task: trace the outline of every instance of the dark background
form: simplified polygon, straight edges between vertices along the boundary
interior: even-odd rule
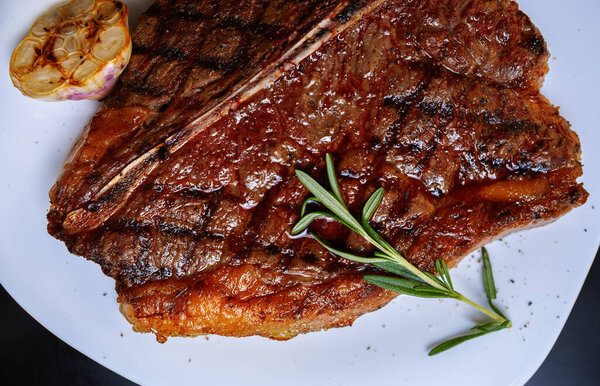
[[[32,318],[0,287],[0,306],[3,316],[0,320],[0,330],[3,332],[0,337],[0,385],[64,385],[68,384],[87,385],[133,385],[133,383],[107,369],[81,354],[54,336]],[[598,253],[579,297],[556,344],[541,367],[527,384],[528,386],[579,385],[597,385],[600,362],[596,355],[600,344],[600,329],[596,318],[600,317],[600,261]]]

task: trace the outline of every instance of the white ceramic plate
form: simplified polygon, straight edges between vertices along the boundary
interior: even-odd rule
[[[489,245],[501,303],[513,321],[515,327],[471,342],[431,359],[425,355],[434,343],[470,328],[478,313],[454,301],[420,300],[402,296],[383,309],[359,318],[352,327],[308,334],[283,343],[256,337],[239,339],[214,336],[191,339],[171,339],[165,344],[158,344],[152,335],[134,333],[118,311],[113,280],[104,276],[97,265],[69,254],[63,244],[46,234],[47,193],[60,170],[69,149],[99,104],[92,102],[43,103],[22,96],[11,84],[7,73],[10,54],[37,16],[54,2],[50,0],[1,1],[0,6],[0,138],[3,148],[0,154],[0,282],[22,307],[55,335],[94,360],[136,382],[146,384],[204,383],[209,384],[396,384],[400,383],[482,385],[522,384],[535,372],[553,345],[575,301],[599,245],[600,173],[599,131],[600,109],[597,102],[600,25],[596,19],[600,11],[599,1],[521,0],[521,6],[543,33],[552,55],[544,92],[579,133],[583,147],[584,183],[591,196],[587,203],[550,226],[516,234]],[[452,271],[459,289],[483,301],[478,256],[470,256]],[[134,20],[150,1],[127,1]]]

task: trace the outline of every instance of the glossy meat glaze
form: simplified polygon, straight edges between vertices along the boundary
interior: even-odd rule
[[[116,90],[87,127],[50,194],[49,233],[65,242],[70,251],[99,263],[106,274],[116,278],[122,312],[138,331],[152,331],[159,337],[212,333],[241,336],[257,334],[283,340],[304,332],[350,324],[357,316],[385,305],[395,295],[365,283],[360,276],[372,268],[334,257],[308,237],[289,237],[307,192],[292,173],[298,168],[323,179],[324,153],[333,153],[345,199],[356,214],[374,189],[383,185],[386,195],[373,220],[373,227],[420,268],[434,271],[433,259],[444,258],[450,266],[475,248],[509,232],[550,222],[587,200],[587,193],[576,180],[581,174],[579,139],[556,109],[539,92],[549,57],[543,37],[512,1],[285,1],[171,1],[159,0],[142,17],[133,35],[134,55]],[[336,223],[315,222],[313,229],[336,246],[367,254],[370,247]]]

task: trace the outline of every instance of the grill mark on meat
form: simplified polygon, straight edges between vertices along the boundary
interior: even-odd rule
[[[418,108],[426,115],[433,117],[442,117],[441,121],[444,122],[443,125],[437,125],[434,138],[431,146],[424,150],[426,155],[422,159],[418,166],[424,175],[426,173],[427,165],[430,165],[432,158],[437,150],[440,139],[443,134],[442,129],[454,119],[454,110],[452,107],[448,108],[449,107],[444,108],[445,104],[438,108],[436,103],[430,103],[422,101],[418,104]],[[448,191],[439,186],[434,185],[428,187],[427,191],[435,197],[439,197],[448,193]],[[466,89],[464,89],[459,92],[458,98],[459,100],[463,99]]]
[[[250,252],[256,244],[256,235],[258,231],[263,225],[267,217],[266,213],[273,208],[270,207],[269,196],[263,198],[256,206],[253,210],[249,224],[253,224],[241,233],[243,234],[234,242],[234,248],[232,248],[238,261],[242,261],[245,260]],[[276,185],[268,194],[277,195],[278,193],[278,188]]]
[[[107,222],[103,227],[105,231],[132,232],[136,234],[140,234],[155,229],[161,233],[170,236],[185,238],[204,238],[214,240],[221,240],[225,239],[222,235],[208,232],[202,227],[198,229],[170,224],[165,223],[160,221],[156,224],[142,223],[133,219],[120,218],[114,221]],[[206,214],[211,213],[207,209]]]
[[[420,105],[423,94],[427,89],[435,72],[433,68],[426,66],[424,71],[425,75],[419,82],[415,91],[405,97],[394,96],[392,95],[385,96],[383,100],[385,107],[395,107],[398,113],[398,117],[391,127],[386,136],[384,137],[383,142],[384,149],[378,146],[374,147],[373,150],[383,150],[387,148],[400,145],[398,142],[398,129],[403,126],[409,111],[414,105]]]
[[[234,57],[232,59],[224,62],[216,58],[199,56],[195,63],[199,65],[206,68],[213,69],[222,70],[226,72],[230,72],[237,68],[244,66],[248,63],[249,59],[241,53]]]
[[[395,295],[364,283],[360,276],[375,269],[336,258],[308,237],[290,238],[286,233],[298,218],[299,206],[307,193],[293,176],[293,169],[302,169],[324,182],[323,154],[333,153],[345,198],[355,215],[374,188],[382,185],[387,193],[372,222],[374,228],[422,269],[434,270],[432,256],[443,258],[451,265],[477,246],[510,231],[549,222],[585,201],[587,194],[576,181],[581,172],[578,137],[538,91],[548,54],[540,34],[512,2],[454,1],[436,4],[401,0],[305,2],[268,0],[245,7],[243,1],[228,3],[163,0],[143,15],[135,32],[133,60],[86,136],[52,191],[48,231],[65,242],[69,250],[99,263],[106,274],[116,278],[123,313],[140,331],[154,331],[162,341],[166,336],[217,333],[228,335],[259,334],[280,339],[321,328],[346,325],[361,314],[382,306]],[[339,225],[319,220],[311,228],[332,244],[360,254],[369,252],[369,246]],[[499,32],[483,43],[477,38]],[[110,129],[126,133],[112,137]]]

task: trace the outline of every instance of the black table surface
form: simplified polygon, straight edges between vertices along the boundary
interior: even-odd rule
[[[0,307],[4,316],[0,319],[0,329],[5,332],[0,335],[0,385],[129,385],[133,383],[98,364],[72,348],[54,336],[32,318],[0,286]],[[598,383],[600,361],[596,356],[600,342],[600,329],[597,328],[600,315],[600,262],[598,253],[578,299],[557,342],[543,364],[527,384],[531,386],[575,385],[594,385]]]

